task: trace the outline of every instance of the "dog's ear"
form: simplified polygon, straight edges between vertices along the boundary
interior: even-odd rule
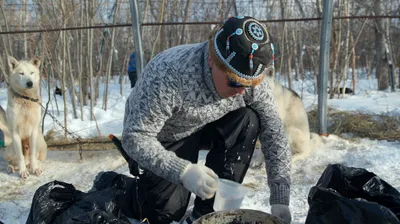
[[[39,58],[35,57],[31,59],[30,62],[31,63],[36,67],[39,68],[41,62]]]
[[[17,60],[13,57],[12,56],[8,56],[8,64],[11,72],[15,70],[14,69],[18,66],[19,63],[18,60]]]

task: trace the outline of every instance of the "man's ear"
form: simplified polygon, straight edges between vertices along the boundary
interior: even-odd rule
[[[210,56],[208,56],[208,66],[209,64],[210,68],[213,68],[214,63],[212,57]]]
[[[13,72],[16,67],[17,67],[19,63],[18,60],[17,60],[13,57],[12,56],[8,56],[8,64],[11,72]]]

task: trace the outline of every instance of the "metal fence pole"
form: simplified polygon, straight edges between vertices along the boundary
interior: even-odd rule
[[[139,78],[140,77],[143,70],[143,52],[142,47],[141,30],[139,21],[138,4],[137,0],[130,0],[130,7],[132,24],[132,28],[134,39],[134,43],[136,55],[136,69],[138,77]]]
[[[320,49],[320,57],[318,83],[318,126],[320,135],[328,135],[327,128],[327,89],[329,66],[330,51],[331,33],[333,0],[324,0],[323,5],[322,26],[321,30]]]

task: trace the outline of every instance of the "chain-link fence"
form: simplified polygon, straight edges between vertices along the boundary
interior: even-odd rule
[[[109,83],[119,85],[119,93],[123,95],[129,92],[129,87],[123,84],[129,82],[127,75],[127,66],[130,54],[135,51],[131,20],[130,4],[128,0],[66,1],[35,0],[31,1],[17,0],[7,0],[0,3],[0,46],[4,50],[0,52],[1,81],[7,81],[8,69],[6,55],[12,55],[17,58],[27,58],[38,56],[42,59],[43,89],[51,102],[49,112],[55,114],[59,120],[66,121],[73,119],[88,120],[95,120],[94,107],[107,109],[107,89],[105,85]],[[182,44],[198,43],[207,40],[210,30],[230,16],[239,14],[252,16],[264,22],[271,33],[276,50],[276,76],[287,86],[296,90],[302,97],[313,94],[314,98],[307,98],[309,107],[316,104],[316,79],[318,74],[321,27],[322,5],[321,1],[284,0],[280,1],[268,0],[253,1],[229,0],[182,0],[178,1],[160,0],[138,0],[144,60],[145,64],[161,51]],[[387,70],[380,70],[384,80],[377,88],[389,87],[389,61],[391,61],[396,84],[398,85],[398,69],[400,54],[400,19],[399,1],[364,1],[334,0],[331,48],[329,86],[341,87],[346,79],[346,86],[357,91],[352,80],[356,83],[361,79],[374,79],[381,74],[376,74],[376,68],[381,62]],[[66,89],[69,96],[64,99],[69,107],[64,109],[54,101],[55,96],[53,91],[56,86]],[[72,117],[64,120],[58,111],[68,111],[63,115]],[[97,124],[86,128],[101,129],[102,124]],[[92,111],[85,115],[82,108],[90,107]],[[53,128],[66,135],[68,131],[55,127]],[[68,130],[76,134],[80,136],[80,130]]]

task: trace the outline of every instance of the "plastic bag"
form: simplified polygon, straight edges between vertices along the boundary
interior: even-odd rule
[[[129,220],[124,217],[120,216],[115,216],[111,213],[107,213],[107,212],[100,210],[96,209],[91,211],[90,212],[84,213],[80,216],[69,219],[64,223],[67,224],[116,224],[130,224]]]
[[[31,209],[26,224],[48,224],[52,223],[57,224],[72,224],[77,223],[84,224],[101,223],[124,224],[129,224],[129,220],[125,216],[121,214],[116,201],[117,196],[123,192],[121,189],[124,189],[124,184],[118,180],[114,186],[98,191],[86,193],[76,190],[74,186],[70,184],[58,181],[54,181],[46,184],[37,189],[33,198]]]
[[[33,198],[31,207],[29,215],[26,224],[42,224],[53,223],[55,217],[68,208],[77,200],[83,197],[84,193],[80,191],[75,189],[73,185],[58,181],[53,181],[39,187],[36,191]]]
[[[373,173],[361,168],[347,167],[337,164],[327,166],[316,186],[312,187],[308,197],[308,202],[310,207],[305,224],[317,223],[321,224],[330,223],[346,223],[359,224],[372,223],[376,224],[383,223],[400,223],[400,193],[388,183],[381,179]]]

